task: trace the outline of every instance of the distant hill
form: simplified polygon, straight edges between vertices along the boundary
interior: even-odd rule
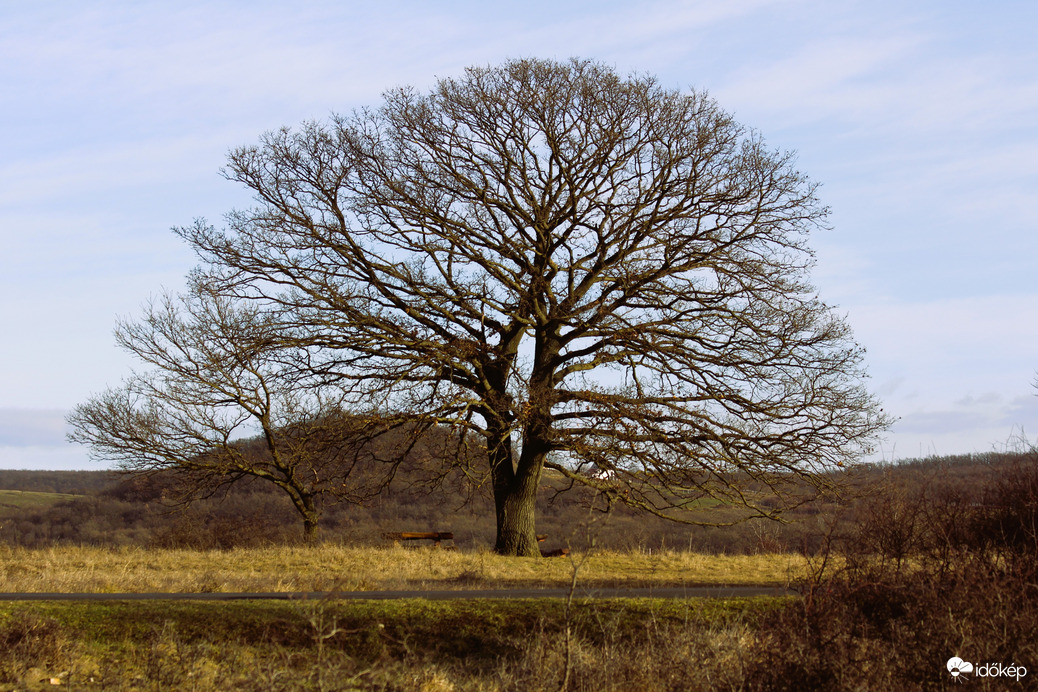
[[[244,480],[224,495],[182,507],[169,503],[171,480],[164,476],[136,477],[109,471],[0,471],[0,542],[33,547],[64,543],[214,548],[301,541],[302,533],[298,516],[280,491],[266,483]],[[605,549],[685,549],[713,552],[743,553],[817,549],[831,521],[847,528],[860,519],[861,512],[875,506],[876,493],[908,493],[921,488],[932,494],[957,492],[980,498],[984,489],[1012,464],[1036,463],[1034,454],[988,454],[903,460],[895,463],[863,465],[832,477],[840,492],[808,503],[786,516],[790,523],[754,521],[730,527],[696,527],[669,522],[618,506],[607,516],[589,511],[587,489],[553,493],[565,486],[559,478],[546,474],[538,507],[537,532],[549,535],[544,547],[581,547],[591,540]],[[485,488],[447,482],[434,491],[401,483],[363,505],[327,504],[321,519],[321,537],[326,540],[365,544],[382,544],[384,532],[415,531],[452,531],[460,548],[490,547],[494,540],[493,506]],[[725,508],[704,509],[721,517]]]
[[[84,495],[98,492],[111,485],[124,475],[114,471],[49,471],[27,470],[0,470],[0,490],[18,490],[40,492]]]

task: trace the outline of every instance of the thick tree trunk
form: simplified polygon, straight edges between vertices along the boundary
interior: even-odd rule
[[[497,512],[497,535],[495,550],[500,555],[537,557],[541,555],[535,532],[535,515],[537,488],[537,480],[525,473],[522,477],[516,477],[511,484],[499,493],[495,488],[495,500]]]
[[[309,547],[311,547],[315,545],[317,541],[318,529],[318,522],[316,517],[306,517],[304,520],[304,544]]]
[[[495,550],[498,554],[510,556],[540,556],[535,529],[535,510],[537,487],[539,474],[531,474],[520,468],[518,474],[514,464],[510,435],[502,431],[496,435],[492,433],[489,442],[489,450],[496,512],[497,532]]]
[[[488,422],[488,449],[492,475],[497,524],[496,553],[509,556],[540,557],[541,553],[536,536],[535,525],[536,503],[542,467],[550,449],[551,423],[551,368],[542,364],[556,352],[537,347],[535,375],[532,379],[531,400],[536,403],[534,407],[526,406],[527,419],[523,431],[523,450],[518,461],[513,459],[512,439],[510,429],[513,422],[512,398],[507,394],[507,368],[501,368],[493,373],[497,394],[492,399],[501,406],[494,409],[500,413]]]
[[[304,522],[304,544],[309,547],[316,545],[319,525],[319,519],[320,513],[317,508],[314,496],[309,493],[299,492],[298,499],[296,506],[302,517]]]

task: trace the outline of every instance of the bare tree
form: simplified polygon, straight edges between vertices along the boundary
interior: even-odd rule
[[[269,133],[257,144],[232,151],[225,175],[253,190],[257,206],[229,214],[223,230],[200,221],[178,231],[203,258],[198,279],[227,297],[278,316],[286,339],[308,356],[307,372],[343,387],[345,404],[408,413],[460,430],[482,443],[495,500],[498,553],[536,556],[535,502],[544,468],[647,512],[683,521],[704,521],[687,511],[708,498],[745,508],[748,516],[777,516],[786,490],[824,482],[825,473],[866,450],[888,422],[862,384],[862,352],[845,322],[818,298],[808,276],[813,260],[806,235],[824,224],[826,211],[790,153],[773,151],[702,93],[666,90],[648,76],[623,77],[596,62],[516,60],[495,68],[471,68],[459,79],[443,79],[426,95],[405,87],[388,92],[379,108]]]
[[[173,472],[183,502],[214,495],[242,478],[251,477],[273,483],[287,494],[303,520],[305,541],[311,545],[316,539],[323,495],[357,502],[378,492],[389,477],[377,462],[373,436],[387,431],[400,421],[344,414],[341,405],[342,392],[313,384],[297,361],[306,353],[277,346],[286,334],[283,323],[249,305],[236,304],[199,286],[182,298],[167,297],[149,306],[142,321],[121,323],[116,332],[118,342],[150,368],[77,408],[68,419],[73,429],[70,440],[90,444],[95,457],[116,461],[122,469],[138,473]],[[396,438],[402,448],[409,436]],[[398,459],[400,449],[386,453]]]

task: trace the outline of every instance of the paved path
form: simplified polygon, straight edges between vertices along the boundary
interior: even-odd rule
[[[329,592],[181,593],[0,593],[0,601],[71,601],[192,600],[313,600],[329,599],[350,600],[385,600],[415,598],[435,600],[492,599],[564,599],[571,591],[567,588],[532,589],[420,590]],[[733,586],[659,587],[637,588],[609,588],[579,587],[573,592],[576,598],[608,599],[613,598],[659,598],[670,599],[693,598],[726,598],[756,596],[781,596],[795,594],[792,590],[783,587],[743,585]]]

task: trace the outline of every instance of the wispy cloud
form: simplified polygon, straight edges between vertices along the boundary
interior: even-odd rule
[[[103,470],[109,468],[108,464],[91,461],[84,450],[70,445],[63,447],[50,446],[40,447],[10,447],[0,446],[0,469],[49,470]]]
[[[918,301],[904,300],[871,303],[864,301],[847,307],[850,321],[859,339],[869,347],[871,359],[884,366],[925,377],[928,382],[936,375],[947,381],[982,379],[996,374],[1000,377],[1007,375],[1018,378],[1021,387],[1028,385],[1036,367],[1034,345],[1038,340],[1038,293],[977,296]]]
[[[1024,439],[1034,443],[1034,433],[1038,426],[1038,397],[1026,394],[1013,397],[1005,397],[995,392],[988,392],[979,396],[971,396],[947,406],[905,412],[893,426],[883,446],[886,458],[902,458],[940,454],[986,452],[1014,446]]]
[[[0,408],[0,447],[50,447],[66,445],[65,435],[67,431],[64,411],[56,410]]]
[[[887,411],[900,418],[887,437],[886,449],[896,448],[901,456],[915,456],[919,454],[990,451],[1020,431],[1038,429],[1038,392],[1032,385],[1037,364],[1032,344],[1038,343],[1038,293],[852,306],[848,314],[859,340],[867,346],[873,389],[882,399]]]

